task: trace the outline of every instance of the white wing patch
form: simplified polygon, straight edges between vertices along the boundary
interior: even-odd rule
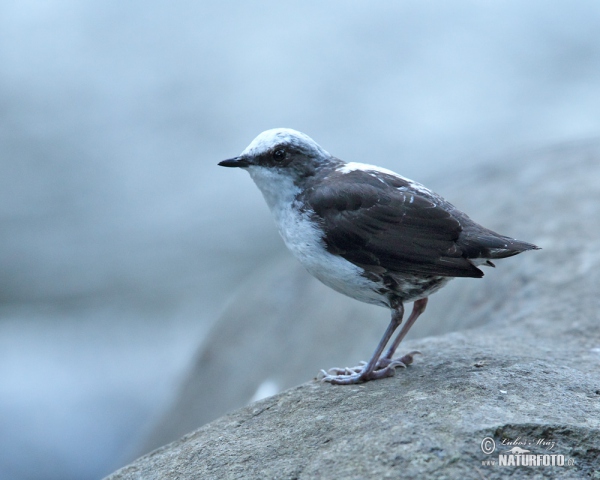
[[[383,182],[383,180],[378,177],[377,173],[381,173],[393,176],[408,182],[411,187],[415,190],[430,195],[435,195],[433,192],[421,184],[405,177],[385,168],[373,165],[355,162],[349,162],[340,167],[335,170],[344,174],[354,171],[363,171]]]
[[[408,181],[411,181],[408,179],[406,179],[398,174],[388,169],[387,169],[373,165],[355,162],[349,162],[342,166],[337,169],[340,173],[349,173],[356,170],[368,172],[378,172],[402,178]]]

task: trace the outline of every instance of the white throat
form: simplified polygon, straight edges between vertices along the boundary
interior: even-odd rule
[[[262,193],[266,202],[275,218],[276,222],[280,224],[282,220],[281,216],[289,212],[296,196],[301,191],[294,183],[290,176],[281,173],[274,169],[260,166],[250,166],[247,169],[255,183]]]

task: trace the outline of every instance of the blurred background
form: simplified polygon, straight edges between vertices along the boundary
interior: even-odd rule
[[[259,2],[34,0],[2,1],[0,10],[0,479],[97,479],[122,465],[172,399],[201,342],[242,282],[285,251],[259,192],[245,173],[216,167],[217,161],[238,155],[261,130],[285,126],[306,132],[331,153],[346,160],[380,164],[424,183],[444,194],[443,174],[495,162],[512,153],[600,136],[600,3],[594,1],[424,1],[376,2],[334,1]]]

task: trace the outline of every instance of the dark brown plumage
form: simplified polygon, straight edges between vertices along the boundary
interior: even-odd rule
[[[323,229],[325,242],[329,252],[338,255],[368,271],[379,273],[387,272],[398,275],[429,275],[447,277],[483,277],[483,272],[471,261],[505,258],[537,247],[531,244],[500,235],[475,223],[467,216],[441,197],[418,187],[407,180],[377,172],[377,176],[365,171],[356,170],[349,173],[324,172],[307,182],[307,188],[299,197],[305,208],[314,211],[314,219]],[[327,176],[327,182],[323,182],[319,176]]]

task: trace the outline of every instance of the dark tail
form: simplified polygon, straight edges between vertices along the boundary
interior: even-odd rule
[[[504,242],[502,246],[494,248],[490,248],[490,252],[491,256],[486,257],[492,259],[499,259],[508,257],[516,255],[525,251],[532,250],[538,250],[542,248],[533,244],[503,236],[499,238],[501,238]]]
[[[458,242],[469,259],[483,258],[484,259],[501,259],[516,255],[528,250],[537,250],[541,248],[533,244],[497,234],[488,230],[482,230],[470,235],[461,236]]]

